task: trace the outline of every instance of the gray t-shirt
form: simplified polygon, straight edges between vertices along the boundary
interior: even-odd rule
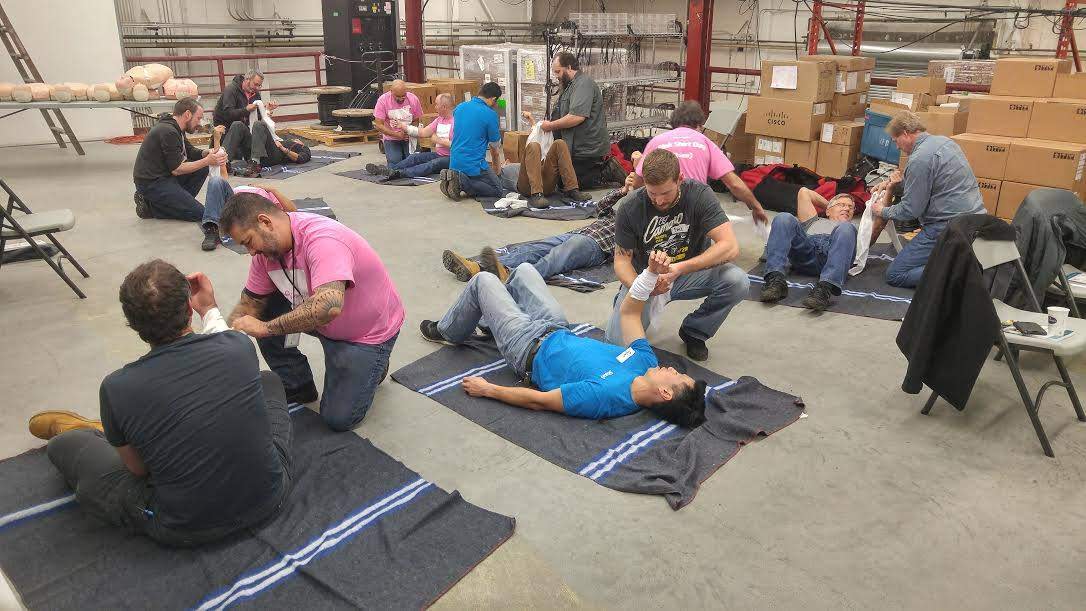
[[[729,221],[716,195],[706,184],[686,179],[682,184],[679,202],[666,212],[660,212],[652,204],[644,188],[639,189],[619,207],[616,219],[616,243],[620,247],[634,252],[633,265],[639,273],[647,267],[648,255],[655,250],[663,250],[675,261],[682,261],[701,255],[712,243],[708,236],[713,229]]]
[[[596,82],[579,71],[572,81],[561,90],[556,107],[552,110],[551,120],[557,120],[569,114],[585,117],[585,121],[573,128],[560,131],[560,138],[565,141],[573,157],[601,158],[609,152],[610,147],[601,91]]]

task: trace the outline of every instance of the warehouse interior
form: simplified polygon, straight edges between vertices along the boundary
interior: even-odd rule
[[[1086,592],[1077,579],[1086,556],[1086,421],[1075,388],[1085,388],[1086,298],[1086,256],[1086,87],[1077,41],[1086,9],[1078,0],[1015,0],[972,6],[933,0],[598,0],[84,0],[0,0],[0,36],[12,60],[0,60],[0,226],[0,332],[10,349],[0,375],[7,390],[0,433],[0,609],[258,607],[496,609],[722,608],[1079,609]],[[312,270],[300,291],[282,259],[244,245],[227,221],[243,184],[254,187],[291,217],[329,217],[367,245],[402,309],[371,398],[345,430],[328,420],[334,384],[362,387],[361,353],[336,357],[327,327],[303,329],[299,340],[321,399],[288,401],[294,441],[293,478],[274,514],[206,544],[170,546],[139,521],[158,522],[153,446],[177,434],[160,428],[146,447],[120,428],[111,381],[164,349],[142,339],[122,285],[137,266],[155,258],[212,282],[218,309],[259,370],[285,377],[260,338],[234,318],[260,284],[317,299]],[[575,418],[571,407],[520,409],[511,401],[471,396],[466,379],[544,391],[530,368],[555,329],[535,338],[525,371],[509,364],[499,323],[464,343],[426,336],[426,326],[482,284],[488,245],[502,256],[612,220],[607,260],[548,276],[545,290],[577,334],[602,340],[635,292],[619,270],[624,250],[624,210],[640,202],[659,213],[648,166],[683,108],[701,108],[699,135],[728,166],[700,182],[684,172],[676,203],[704,187],[736,253],[709,266],[738,269],[744,293],[726,306],[702,360],[681,332],[712,303],[671,290],[642,333],[660,361],[705,382],[704,415],[695,426],[676,424],[648,408],[616,417]],[[496,154],[524,169],[548,124],[564,121],[563,52],[579,59],[578,79],[592,78],[592,110],[622,176],[581,182],[582,203],[551,168],[548,209],[513,181],[500,197],[473,196],[458,155],[468,155],[469,112],[494,114],[501,136],[472,149],[484,165]],[[55,455],[32,424],[47,409],[106,421],[95,440],[142,454],[150,471],[122,473],[141,482],[141,516],[102,521],[85,480],[75,487]],[[207,219],[140,218],[140,166],[155,132],[186,97],[188,79],[202,115],[180,134],[206,163],[195,200],[209,209],[215,184],[234,189],[207,249]],[[850,203],[846,286],[825,284],[828,251],[817,251],[822,274],[801,272],[793,242],[785,300],[763,302],[775,273],[770,249],[780,219],[829,223],[842,193]],[[238,114],[283,142],[300,142],[310,161],[262,163],[255,152],[214,165],[219,115],[229,88],[263,104]],[[389,126],[447,168],[421,177],[393,170]],[[945,227],[916,286],[895,286],[895,258]],[[151,406],[182,374],[194,397],[217,380],[165,370],[132,397]],[[216,472],[192,445],[216,421],[170,449],[212,486]],[[406,125],[381,114],[382,99],[401,103],[396,83],[421,103]],[[356,276],[339,295],[344,313],[386,285]],[[451,251],[484,263],[466,285],[449,265]],[[770,205],[765,181],[788,182],[791,210]],[[932,215],[969,199],[974,226]],[[209,319],[193,306],[187,335],[211,334]],[[832,294],[820,311],[799,301],[824,283]],[[975,240],[1013,254],[992,266]],[[502,87],[492,109],[482,93],[491,81]],[[900,205],[918,214],[910,224],[888,212]],[[199,504],[226,511],[226,493]],[[92,459],[75,454],[75,471]]]

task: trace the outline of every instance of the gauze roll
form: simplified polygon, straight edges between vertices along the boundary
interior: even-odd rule
[[[631,286],[628,294],[633,298],[639,301],[647,301],[650,297],[657,284],[658,274],[650,271],[647,269],[640,273]]]

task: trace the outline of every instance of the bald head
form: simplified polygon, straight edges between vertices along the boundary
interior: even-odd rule
[[[402,100],[406,96],[407,88],[405,81],[398,79],[393,81],[389,89],[398,100]]]

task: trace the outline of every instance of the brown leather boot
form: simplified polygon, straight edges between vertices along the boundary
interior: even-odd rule
[[[89,429],[103,431],[101,421],[88,419],[76,413],[67,411],[46,411],[33,415],[29,421],[29,430],[32,435],[43,440],[48,440],[67,431],[81,429]]]
[[[442,257],[443,266],[450,272],[454,274],[459,281],[466,282],[482,270],[479,264],[450,250],[444,250]]]
[[[481,262],[480,266],[482,270],[490,272],[497,276],[500,281],[504,284],[508,281],[510,273],[508,269],[500,262],[496,252],[493,248],[488,246],[483,249],[480,255]]]

